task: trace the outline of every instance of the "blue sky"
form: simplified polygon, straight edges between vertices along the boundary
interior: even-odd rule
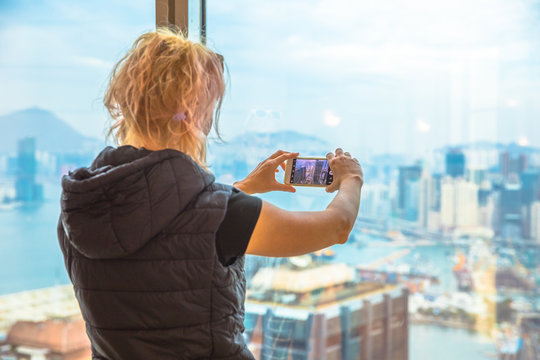
[[[208,0],[208,45],[224,55],[232,76],[221,120],[223,134],[229,139],[244,130],[265,131],[291,129],[321,136],[333,145],[341,145],[358,153],[403,152],[418,154],[441,145],[483,140],[523,143],[540,146],[540,18],[539,0],[457,0],[450,2],[422,0],[362,1],[338,0],[227,0]],[[138,35],[154,28],[154,1],[4,1],[0,5],[0,115],[34,105],[53,111],[87,136],[102,137],[107,116],[101,100],[112,65],[121,57]]]

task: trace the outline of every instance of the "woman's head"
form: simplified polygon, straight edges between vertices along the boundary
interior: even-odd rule
[[[223,61],[221,56],[213,52],[201,44],[190,41],[181,33],[163,27],[153,32],[145,33],[138,38],[128,52],[113,68],[104,102],[114,122],[107,132],[107,138],[114,132],[114,139],[117,144],[125,145],[142,146],[152,150],[171,148],[181,151],[189,155],[202,166],[206,168],[206,137],[213,123],[218,134],[217,121],[225,89]]]

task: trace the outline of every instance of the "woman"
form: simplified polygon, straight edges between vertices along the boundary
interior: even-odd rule
[[[245,297],[244,254],[279,257],[304,254],[346,241],[357,216],[363,177],[359,162],[340,149],[326,155],[334,174],[334,182],[325,190],[338,193],[324,211],[298,212],[283,210],[249,194],[278,190],[294,192],[294,188],[274,180],[277,167],[299,154],[278,151],[264,161],[246,178],[231,186],[215,183],[205,164],[206,137],[217,119],[225,87],[221,57],[200,44],[190,42],[181,35],[165,29],[141,35],[127,54],[114,68],[104,102],[114,122],[109,132],[114,134],[119,147],[106,147],[89,166],[77,169],[62,178],[61,214],[58,225],[58,236],[67,269],[85,321],[94,359],[254,359],[243,339],[244,301]]]

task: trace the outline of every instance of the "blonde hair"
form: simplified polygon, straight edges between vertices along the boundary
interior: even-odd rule
[[[152,151],[164,148],[172,148],[190,155],[200,165],[206,170],[206,135],[213,124],[219,139],[217,123],[225,90],[223,58],[201,44],[189,41],[181,31],[164,28],[159,28],[154,32],[148,32],[139,37],[128,52],[113,68],[104,100],[113,122],[107,133],[107,139],[115,131],[114,138],[115,144],[129,144],[137,147],[144,146]]]

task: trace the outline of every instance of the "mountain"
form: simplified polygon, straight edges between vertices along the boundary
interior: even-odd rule
[[[17,140],[26,137],[35,137],[37,150],[53,153],[79,153],[94,152],[98,149],[104,147],[104,142],[94,138],[87,137],[79,133],[64,121],[51,112],[40,108],[30,108],[11,113],[6,115],[0,116],[0,152],[17,152]]]
[[[241,151],[246,155],[257,153],[258,154],[265,154],[269,155],[280,149],[285,151],[300,152],[300,156],[320,156],[324,157],[328,152],[334,150],[329,148],[328,143],[318,137],[289,130],[284,131],[270,132],[245,132],[233,138],[232,140],[221,143],[216,142],[209,145],[211,151],[214,147],[219,153],[231,151]]]

